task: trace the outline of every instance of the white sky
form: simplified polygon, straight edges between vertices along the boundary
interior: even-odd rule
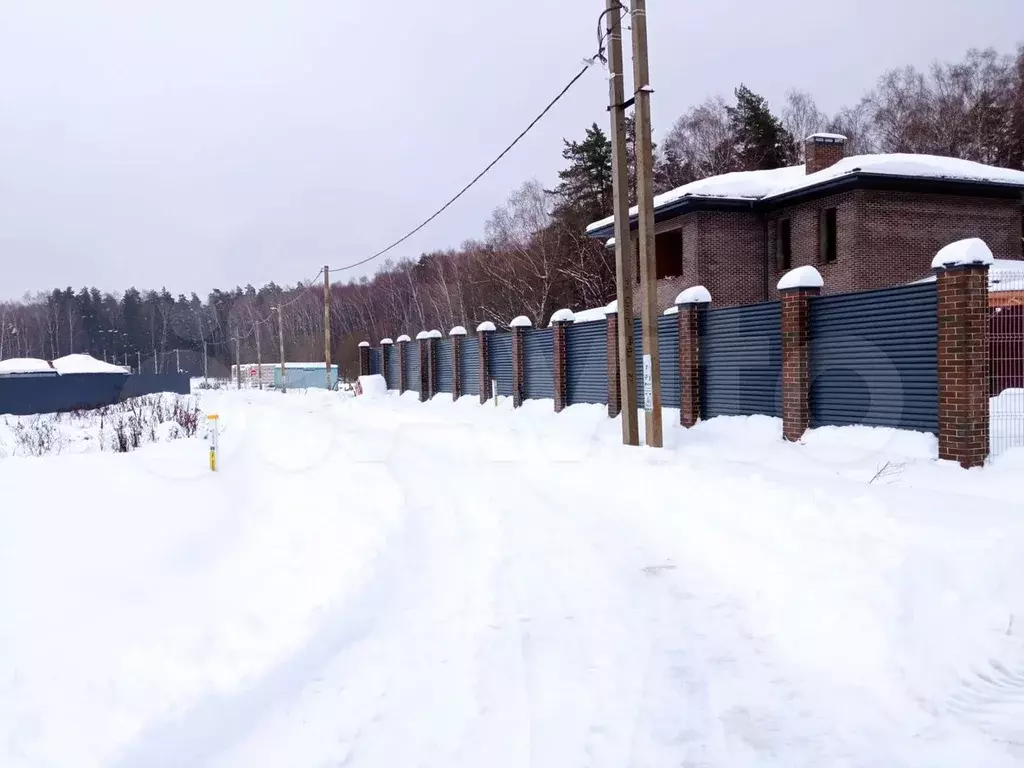
[[[167,286],[174,293],[274,280],[285,285],[314,275],[323,263],[339,265],[368,255],[411,228],[458,189],[512,139],[594,51],[596,22],[604,0],[477,0],[358,2],[319,0],[0,0],[0,299],[59,286],[95,285],[105,290]],[[968,47],[993,47],[1009,53],[1024,39],[1024,2],[1017,0],[871,0],[815,5],[789,0],[761,3],[754,0],[648,0],[655,131],[663,133],[687,106],[743,82],[776,104],[791,86],[810,90],[826,112],[858,99],[886,68],[961,57]],[[550,185],[561,166],[561,137],[578,138],[592,121],[607,124],[604,70],[595,68],[497,169],[436,222],[393,254],[401,258],[481,235],[486,216],[520,183],[534,175]]]

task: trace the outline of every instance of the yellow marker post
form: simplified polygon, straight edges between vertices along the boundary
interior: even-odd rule
[[[217,471],[217,458],[219,427],[219,416],[216,414],[210,414],[206,418],[212,422],[213,429],[209,452],[209,462],[211,471]]]

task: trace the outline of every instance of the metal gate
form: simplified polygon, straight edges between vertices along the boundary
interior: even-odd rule
[[[594,321],[572,325],[566,329],[567,400],[569,404],[582,403],[604,404],[607,400],[607,322]]]
[[[489,377],[498,380],[498,393],[502,396],[512,396],[512,377],[513,373],[511,339],[511,333],[488,333]],[[486,382],[486,386],[490,387],[490,382]]]
[[[1024,448],[1024,271],[992,270],[989,275],[990,285],[989,301],[990,307],[990,453],[994,456],[1013,448]]]

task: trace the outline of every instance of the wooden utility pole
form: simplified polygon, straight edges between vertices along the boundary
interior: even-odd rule
[[[234,337],[235,347],[236,371],[236,385],[237,389],[241,390],[241,374],[240,351],[239,337]]]
[[[327,390],[331,390],[331,331],[330,298],[330,285],[329,266],[325,265],[323,270],[324,278],[324,346],[326,385]]]
[[[279,343],[281,371],[281,382],[282,392],[287,392],[287,379],[284,336],[283,327],[282,310],[280,304],[276,307],[279,329]]]
[[[176,348],[175,352],[176,358],[176,372],[181,374],[180,357],[180,349]]]
[[[660,364],[658,344],[658,317],[656,289],[656,262],[653,195],[653,163],[649,73],[646,4],[646,0],[632,0],[632,28],[635,96],[635,148],[637,171],[638,228],[640,275],[643,299],[642,303],[644,398],[646,441],[648,446],[659,447],[663,445],[662,415],[660,385]]]
[[[140,374],[142,373],[141,350],[137,350],[137,369],[136,373]]]
[[[257,322],[254,327],[256,345],[258,380],[258,388],[262,391],[263,377],[261,350],[260,333],[260,324]]]
[[[623,444],[639,445],[633,326],[633,265],[629,221],[627,157],[625,126],[625,107],[620,3],[616,0],[607,0],[606,18],[609,44],[610,101],[613,176],[616,288],[618,315],[618,355],[621,398],[621,419]]]
[[[207,343],[204,339],[203,344],[203,350],[204,372],[204,383],[208,385],[208,360]]]

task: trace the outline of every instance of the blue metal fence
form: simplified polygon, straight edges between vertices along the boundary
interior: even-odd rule
[[[435,355],[435,384],[437,391],[450,393],[453,391],[454,379],[452,364],[452,342],[450,338],[436,340]]]
[[[811,426],[861,424],[938,432],[937,297],[935,282],[918,285],[816,298],[811,301]]]
[[[160,393],[190,394],[191,388],[191,381],[189,374],[171,374],[134,374],[128,376],[121,394],[122,399]]]
[[[722,415],[749,415],[754,414],[781,415],[781,306],[778,301],[750,306],[710,309],[701,313],[700,341],[703,382],[701,389],[702,418],[711,418]]]
[[[381,364],[381,349],[371,349],[369,357],[369,371],[371,375],[378,375],[382,373]]]
[[[468,336],[463,338],[460,347],[461,390],[463,395],[479,395],[479,342],[476,336]]]
[[[569,404],[580,403],[607,403],[607,323],[595,321],[573,325],[566,329],[567,400]]]
[[[399,359],[399,353],[396,344],[387,345],[388,369],[386,378],[388,389],[396,391],[399,387],[400,382]]]
[[[406,385],[407,390],[419,392],[421,387],[420,376],[420,353],[418,341],[414,341],[405,343]]]
[[[678,318],[676,314],[660,316],[658,322],[658,344],[660,364],[661,402],[663,407],[679,408],[680,402],[680,384]]]
[[[488,333],[488,351],[489,373],[490,379],[498,379],[498,394],[504,396],[512,396],[512,377],[513,371],[511,333]],[[491,386],[488,381],[484,386]]]
[[[527,329],[523,336],[523,351],[524,399],[544,398],[554,399],[553,329]]]

